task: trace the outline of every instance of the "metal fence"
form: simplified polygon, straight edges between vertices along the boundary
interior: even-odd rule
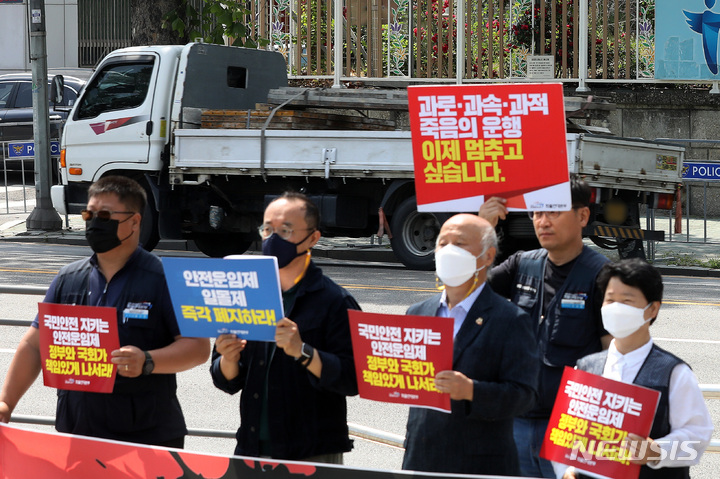
[[[94,67],[98,61],[113,50],[131,46],[130,0],[77,0],[78,20],[78,50],[79,67]]]
[[[674,233],[674,214],[672,210],[668,211],[667,218],[663,217],[662,213],[657,217],[658,211],[648,211],[647,220],[648,228],[653,229],[657,223],[667,221],[667,241],[672,243],[703,244],[713,245],[720,244],[720,220],[717,216],[717,209],[712,213],[708,210],[712,205],[713,197],[709,196],[709,188],[713,189],[717,196],[719,181],[712,181],[696,179],[683,179],[683,185],[684,197],[683,204],[675,207],[682,207],[682,233]],[[720,145],[720,140],[704,139],[693,139],[659,138],[655,141],[679,144],[687,148],[700,147],[708,149],[703,153],[712,158]],[[698,161],[686,157],[686,162]],[[696,194],[697,189],[703,190],[701,195]],[[700,150],[696,155],[702,155],[704,150]]]
[[[355,437],[372,441],[392,447],[402,448],[404,443],[404,437],[384,431],[356,424],[348,423],[350,434]],[[0,294],[16,294],[43,295],[48,291],[46,287],[18,285],[0,285]],[[206,437],[227,438],[235,438],[235,431],[207,429],[189,429],[189,435]],[[46,425],[54,425],[54,417],[23,415],[13,415],[13,422]],[[720,399],[720,384],[706,384],[700,386],[705,399]],[[32,322],[28,320],[8,319],[0,318],[0,326],[13,326],[28,327]],[[713,439],[706,452],[720,453],[720,440]]]
[[[4,212],[5,214],[16,213],[28,213],[34,206],[34,190],[31,185],[26,184],[27,173],[34,171],[34,160],[26,158],[17,158],[10,157],[9,153],[11,145],[19,143],[15,141],[0,142],[0,160],[2,160],[3,188],[0,192],[0,213]],[[9,176],[17,175],[20,178],[19,185],[17,180],[11,182]]]
[[[555,78],[581,82],[618,80],[630,82],[652,80],[654,73],[654,0],[491,0],[480,2],[471,0],[253,0],[246,3],[250,11],[248,26],[253,38],[269,40],[269,47],[285,54],[291,76],[350,80],[381,79],[421,79],[465,81],[488,81],[525,78],[529,56],[547,54],[553,61]],[[131,45],[130,0],[78,0],[80,66],[92,66],[109,51]]]
[[[28,145],[33,145],[33,138],[0,141],[0,163],[2,167],[2,174],[3,184],[0,190],[0,214],[27,213],[35,207],[34,162],[34,152]],[[51,120],[50,125],[53,130],[52,136],[59,135],[51,139],[51,184],[59,181],[58,161],[59,157],[59,145],[63,122],[59,120]],[[31,133],[33,126],[33,122],[8,122],[0,125],[0,137],[9,138],[25,135],[17,133],[26,127]]]
[[[258,37],[268,32],[272,47],[286,55],[291,73],[298,76],[326,76],[335,72],[334,64],[342,62],[341,75],[346,78],[393,78],[475,80],[496,80],[526,77],[528,57],[532,55],[546,55],[553,59],[555,78],[573,80],[625,80],[652,79],[654,72],[654,2],[631,0],[591,0],[587,2],[560,0],[491,0],[484,2],[465,0],[351,0],[335,2],[331,5],[320,0],[268,0],[267,14],[258,18]],[[342,15],[335,17],[333,10],[342,8]],[[587,44],[585,55],[580,49]]]

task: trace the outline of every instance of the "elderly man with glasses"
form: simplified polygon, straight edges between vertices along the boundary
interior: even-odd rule
[[[536,407],[521,417],[515,419],[514,432],[522,476],[555,478],[552,463],[538,457],[564,367],[574,366],[578,359],[608,347],[611,337],[603,327],[600,311],[603,298],[596,284],[596,276],[609,259],[583,245],[582,230],[588,221],[591,190],[585,182],[573,175],[571,179],[572,210],[560,212],[533,212],[532,217],[535,233],[542,248],[536,250],[516,253],[490,271],[487,281],[494,290],[528,312],[533,320],[540,355],[539,400]],[[504,199],[491,198],[480,208],[479,215],[494,225],[507,214]]]
[[[267,205],[260,231],[263,254],[277,257],[285,316],[276,325],[275,342],[246,341],[231,334],[219,335],[212,355],[211,372],[214,384],[220,389],[231,394],[241,391],[240,410],[241,423],[237,433],[236,455],[342,464],[343,453],[351,450],[352,444],[348,434],[346,397],[358,394],[347,309],[360,309],[354,298],[346,291],[324,275],[311,259],[311,249],[320,238],[318,209],[306,196],[298,193],[286,193]]]
[[[210,352],[210,342],[205,338],[181,338],[160,260],[139,245],[141,215],[147,201],[144,189],[135,180],[120,176],[109,176],[99,180],[89,188],[87,209],[81,213],[86,225],[86,237],[94,253],[92,257],[74,262],[62,268],[49,287],[44,302],[77,305],[116,307],[120,349],[111,352],[113,362],[118,369],[112,394],[104,394],[65,390],[58,390],[56,429],[60,432],[138,443],[182,448],[187,431],[182,411],[176,395],[176,373],[189,369],[206,361]],[[0,396],[0,421],[8,422],[18,402],[40,373],[41,367],[38,321],[37,317],[20,342],[5,379]]]

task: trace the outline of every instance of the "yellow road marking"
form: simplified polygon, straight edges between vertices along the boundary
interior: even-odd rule
[[[720,306],[720,303],[716,302],[695,301],[673,300],[663,300],[663,304],[685,305],[706,306]]]
[[[438,292],[437,288],[410,288],[394,287],[390,287],[375,285],[363,285],[343,284],[339,285],[347,289],[372,289],[390,291],[422,292]]]
[[[0,268],[0,272],[8,272],[21,273],[42,274],[48,274],[57,275],[58,271],[52,271],[34,270],[12,269],[10,269]]]

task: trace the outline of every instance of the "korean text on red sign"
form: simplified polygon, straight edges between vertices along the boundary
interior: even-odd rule
[[[450,395],[440,393],[434,386],[436,372],[452,369],[453,318],[414,316],[385,315],[351,310],[349,315],[360,397],[379,401],[429,407],[450,412]]]
[[[651,428],[660,395],[658,391],[605,378],[582,371],[566,367],[560,385],[541,451],[541,457],[609,477],[637,478],[639,473],[639,466],[630,462],[630,452],[623,444],[630,432],[647,438]]]
[[[53,388],[93,392],[112,393],[117,370],[110,360],[110,353],[119,348],[117,313],[115,308],[107,307],[81,306],[45,303],[40,303],[38,316],[40,340],[40,350],[44,384]]]
[[[502,85],[489,85],[433,86],[420,86],[408,88],[417,199],[419,209],[426,205],[479,196],[515,196],[568,181],[564,107],[562,84],[522,84]],[[451,204],[446,211],[453,211]]]

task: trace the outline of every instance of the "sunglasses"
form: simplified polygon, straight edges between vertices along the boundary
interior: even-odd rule
[[[112,214],[125,214],[134,215],[136,212],[126,211],[118,211],[102,210],[96,211],[86,210],[82,210],[81,213],[82,219],[85,221],[89,221],[96,217],[102,221],[110,221]]]

